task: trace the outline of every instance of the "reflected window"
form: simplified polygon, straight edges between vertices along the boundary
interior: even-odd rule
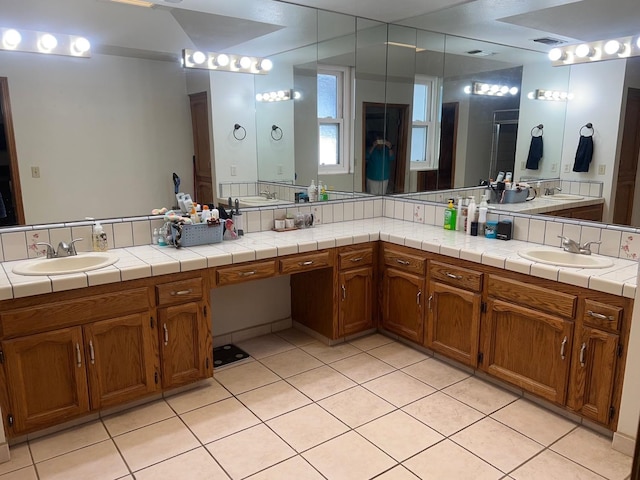
[[[437,140],[436,133],[438,106],[438,82],[436,77],[416,76],[413,99],[412,112],[411,149],[410,153],[411,165],[411,170],[424,170],[437,169]]]
[[[329,67],[318,68],[317,81],[317,104],[319,135],[319,172],[324,174],[333,173],[348,173],[350,169],[350,159],[348,153],[348,143],[350,127],[349,115],[350,83],[350,69],[346,67]]]

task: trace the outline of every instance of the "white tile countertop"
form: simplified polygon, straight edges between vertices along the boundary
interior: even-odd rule
[[[532,200],[518,203],[502,204],[489,203],[489,211],[494,210],[502,212],[515,212],[529,214],[541,214],[548,213],[569,208],[585,207],[604,203],[604,198],[600,197],[589,197],[585,196],[577,200],[564,199],[560,200],[552,199],[547,196],[538,196]]]
[[[91,271],[66,275],[46,276],[25,276],[14,274],[12,270],[17,264],[34,260],[3,262],[0,271],[0,300],[24,297],[85,287],[258,260],[323,249],[380,240],[543,278],[630,298],[635,298],[638,264],[635,260],[612,258],[613,264],[610,268],[586,269],[551,266],[526,260],[518,255],[519,250],[542,245],[515,240],[506,241],[468,236],[460,232],[448,231],[440,227],[382,217],[320,225],[308,229],[284,232],[266,231],[248,234],[236,240],[214,244],[179,249],[169,246],[146,245],[109,250],[120,258],[114,265]]]

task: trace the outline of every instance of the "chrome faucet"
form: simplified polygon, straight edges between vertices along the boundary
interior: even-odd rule
[[[73,240],[68,244],[63,241],[59,242],[57,249],[58,250],[54,250],[53,246],[46,242],[39,242],[35,244],[38,246],[47,246],[46,257],[47,259],[54,258],[58,258],[78,255],[75,247],[75,243],[84,239],[82,238],[73,239]]]
[[[551,188],[546,188],[545,191],[545,195],[554,195],[557,190],[559,192],[562,191],[562,188],[558,187],[553,187]]]
[[[562,242],[561,242],[563,250],[567,252],[580,254],[587,255],[591,255],[591,245],[596,244],[601,244],[601,241],[592,241],[584,243],[582,246],[577,242],[565,236],[559,235],[558,238],[561,238]]]
[[[276,197],[276,192],[271,193],[268,187],[266,189],[260,192],[260,196],[261,195],[265,196],[266,199],[275,199]]]

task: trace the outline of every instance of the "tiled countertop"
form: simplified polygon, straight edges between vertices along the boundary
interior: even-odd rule
[[[604,198],[600,197],[588,197],[586,196],[579,200],[569,200],[565,199],[559,200],[553,200],[544,196],[539,196],[532,200],[524,202],[507,204],[490,204],[488,208],[499,211],[523,213],[528,214],[542,214],[570,208],[582,207],[596,205],[604,203]]]
[[[371,241],[382,240],[435,253],[505,269],[630,298],[635,298],[638,263],[632,260],[613,258],[613,266],[601,269],[585,269],[558,267],[532,262],[519,256],[517,251],[541,245],[516,240],[506,241],[467,236],[460,232],[446,231],[440,227],[382,217],[322,225],[310,229],[284,232],[266,231],[248,234],[237,240],[208,245],[178,249],[153,245],[139,246],[110,250],[120,258],[114,265],[97,270],[74,274],[53,276],[25,276],[14,274],[11,269],[19,263],[35,260],[23,260],[3,263],[0,272],[0,300],[24,297],[85,287],[270,258]]]

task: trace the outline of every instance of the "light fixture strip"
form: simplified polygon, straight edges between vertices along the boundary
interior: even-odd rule
[[[528,94],[528,98],[533,100],[552,101],[567,101],[573,99],[573,94],[565,91],[561,91],[540,89],[536,89],[535,91]]]
[[[84,37],[76,35],[61,34],[10,28],[0,27],[0,50],[22,52],[70,56],[84,58],[89,58],[91,55],[91,49],[89,41]]]
[[[498,84],[492,84],[487,82],[473,81],[470,86],[465,87],[464,92],[468,94],[499,97],[508,96],[516,96],[519,90],[518,87]]]
[[[575,64],[640,56],[640,33],[639,35],[623,37],[612,39],[581,43],[579,44],[553,48],[548,54],[553,66],[558,66]]]
[[[206,52],[190,49],[183,49],[182,54],[182,63],[184,68],[189,68],[242,73],[249,73],[259,75],[267,74],[271,70],[272,64],[270,60],[262,57],[247,56],[232,54],[221,54],[213,52]]]
[[[276,91],[266,92],[256,94],[256,101],[269,103],[274,102],[279,102],[283,101],[294,100],[297,96],[293,89],[285,89]]]

